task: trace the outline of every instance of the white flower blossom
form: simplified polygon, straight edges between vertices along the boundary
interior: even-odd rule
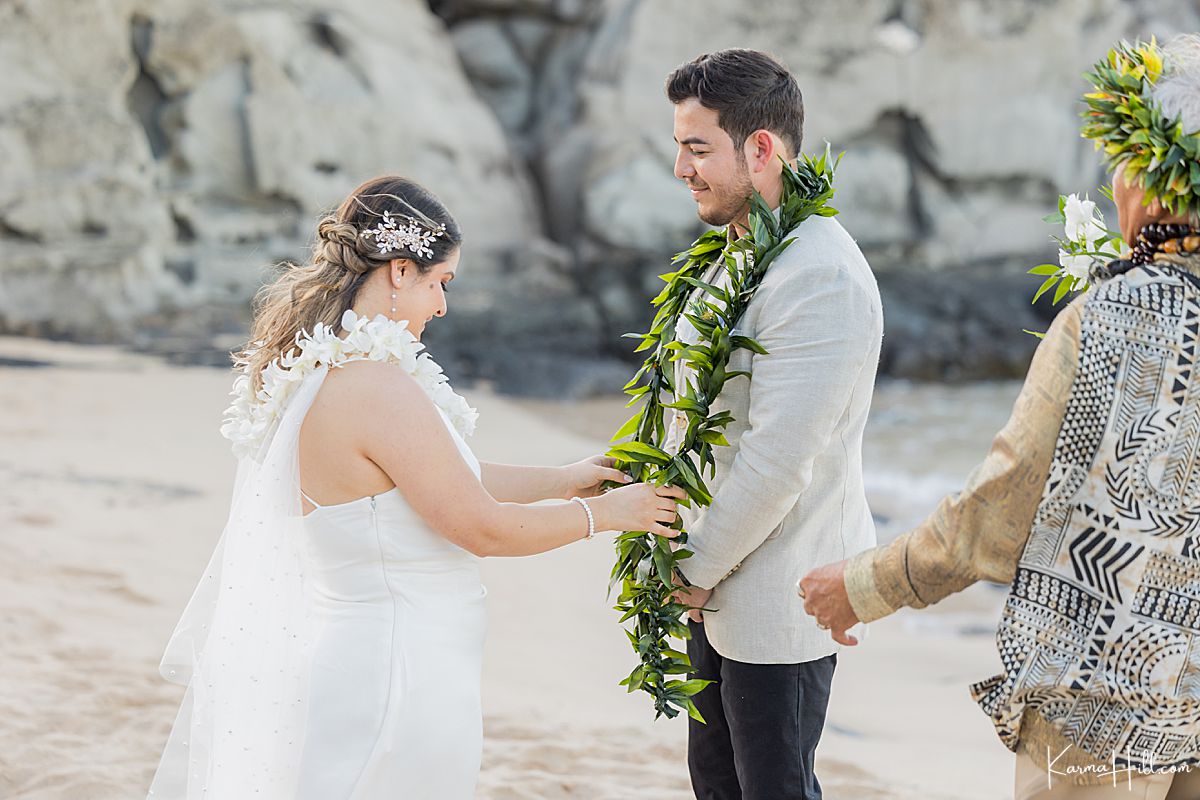
[[[1119,242],[1115,240],[1110,240],[1098,249],[1098,251],[1106,256],[1113,258],[1120,258],[1122,254]]]
[[[238,374],[230,393],[233,401],[226,410],[221,430],[221,435],[230,440],[236,457],[256,456],[285,408],[288,400],[300,383],[320,367],[336,367],[353,360],[371,360],[394,364],[410,374],[445,414],[460,435],[469,437],[475,430],[478,413],[459,395],[452,390],[440,366],[425,352],[424,347],[408,329],[406,322],[394,322],[381,315],[369,320],[347,309],[340,322],[347,334],[339,338],[328,325],[317,324],[312,333],[297,333],[296,348],[269,363],[262,371],[262,387],[255,393],[249,374]]]
[[[1060,249],[1059,254],[1059,262],[1066,274],[1078,281],[1086,282],[1093,262],[1093,257],[1086,255],[1077,255],[1071,254],[1064,250]]]
[[[442,375],[442,369],[428,354],[422,353],[415,361],[412,371],[414,375],[420,380],[434,380],[438,378]]]
[[[1095,210],[1095,202],[1087,199],[1080,199],[1076,193],[1069,194],[1064,202],[1065,233],[1067,240],[1075,242],[1082,241],[1087,228],[1093,217]]]
[[[1103,218],[1097,209],[1096,203],[1085,197],[1082,201],[1077,194],[1069,194],[1065,200],[1063,210],[1065,221],[1064,231],[1067,240],[1084,245],[1089,249],[1094,249],[1096,242],[1107,234]]]

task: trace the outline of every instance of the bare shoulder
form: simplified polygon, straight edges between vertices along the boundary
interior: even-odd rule
[[[324,410],[333,411],[350,427],[366,430],[375,430],[402,417],[409,422],[436,419],[437,411],[428,395],[411,375],[399,366],[379,361],[363,360],[348,363],[330,370],[317,401]]]
[[[413,390],[421,391],[413,377],[398,365],[376,360],[365,359],[349,362],[335,368],[330,369],[327,382],[336,382],[344,387],[367,391],[374,387],[386,386],[393,391],[409,385]]]
[[[421,469],[439,469],[448,464],[457,464],[466,470],[465,462],[433,400],[417,380],[400,366],[376,361],[350,362],[331,371],[322,390],[331,389],[329,417],[337,417],[334,426],[340,431],[339,440],[351,444],[357,452],[372,462],[403,490],[412,489],[415,474]]]

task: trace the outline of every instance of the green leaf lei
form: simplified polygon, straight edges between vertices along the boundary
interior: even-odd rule
[[[667,284],[651,304],[658,309],[649,332],[625,336],[641,340],[636,352],[653,351],[625,388],[632,406],[641,402],[643,407],[613,436],[613,441],[633,437],[607,451],[635,480],[682,487],[692,502],[705,507],[713,500],[702,473],[716,474],[712,447],[729,445],[722,430],[734,419],[728,410],[709,415],[710,405],[728,381],[750,376],[748,372],[727,370],[731,352],[741,347],[763,355],[767,351],[752,339],[732,333],[774,259],[793,242],[785,236],[811,215],[832,216],[838,212],[827,204],[834,194],[833,177],[837,163],[827,146],[820,157],[802,156],[795,167],[785,162],[782,173],[783,185],[778,218],[757,192],[752,198],[747,233],[730,242],[725,229],[706,232],[671,262],[680,269],[660,276]],[[653,697],[657,716],[675,717],[684,709],[692,718],[704,721],[691,698],[711,682],[673,678],[693,671],[686,653],[671,648],[669,638],[688,639],[691,633],[681,619],[689,608],[673,600],[675,565],[692,554],[687,549],[672,550],[669,540],[640,531],[628,531],[616,537],[617,556],[609,587],[622,586],[615,610],[622,612],[620,623],[635,620],[634,629],[625,631],[641,663],[621,683],[631,692],[641,689]],[[668,409],[686,416],[687,426],[677,454],[664,451]],[[676,324],[685,316],[699,332],[699,342],[690,346],[676,341]],[[680,360],[695,372],[681,393],[674,387],[673,365]],[[720,260],[728,279],[725,288],[701,280]],[[696,289],[701,292],[699,303],[688,304]],[[686,531],[674,541],[686,544]],[[672,526],[682,531],[681,521]]]

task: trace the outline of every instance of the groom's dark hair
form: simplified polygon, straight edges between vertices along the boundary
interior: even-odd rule
[[[755,130],[764,129],[778,135],[794,156],[799,153],[802,142],[804,114],[802,93],[795,79],[785,66],[769,54],[755,50],[735,48],[704,54],[677,68],[666,80],[666,93],[673,105],[694,97],[704,107],[717,111],[719,126],[728,133],[741,155],[740,147]]]

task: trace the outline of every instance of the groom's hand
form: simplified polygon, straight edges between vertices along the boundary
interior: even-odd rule
[[[829,630],[834,641],[847,646],[858,645],[858,640],[845,632],[859,621],[848,598],[844,578],[845,560],[811,570],[797,585],[797,593],[802,598],[805,612],[816,618],[819,627]]]
[[[686,587],[681,586],[674,592],[673,599],[677,602],[689,606],[688,617],[695,622],[703,622],[703,609],[712,595],[713,589],[704,589],[696,586]]]
[[[703,613],[702,609],[707,603],[713,593],[713,589],[706,589],[696,586],[685,586],[677,570],[672,578],[677,590],[672,595],[673,600],[678,603],[689,606],[688,618],[698,623],[703,622]],[[672,541],[671,545],[673,550],[678,548],[678,544]]]

